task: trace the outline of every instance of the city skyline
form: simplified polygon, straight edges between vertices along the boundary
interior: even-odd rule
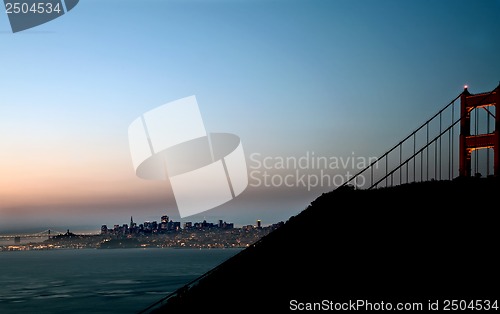
[[[207,132],[227,132],[240,136],[248,166],[249,185],[242,193],[226,204],[185,219],[196,221],[217,221],[222,218],[240,225],[252,224],[258,216],[265,223],[283,221],[305,209],[316,197],[335,188],[330,182],[358,171],[358,161],[378,157],[461,93],[466,84],[472,94],[492,90],[499,82],[500,64],[496,53],[500,47],[496,32],[500,27],[500,1],[365,1],[299,1],[119,1],[87,0],[78,4],[70,13],[38,27],[13,34],[5,14],[0,16],[0,72],[0,232],[60,227],[75,230],[93,230],[98,226],[132,216],[140,220],[152,220],[163,214],[181,221],[169,182],[143,180],[134,173],[127,135],[129,124],[147,111],[183,97],[196,96]],[[317,158],[338,159],[338,168],[280,167],[279,160],[296,160],[313,155]],[[332,179],[313,186],[306,181],[309,173]],[[266,175],[276,181],[264,181]]]
[[[193,227],[202,224],[207,224],[220,226],[222,224],[236,228],[243,228],[252,226],[257,227],[264,227],[279,223],[283,223],[283,221],[269,222],[264,222],[260,219],[255,219],[253,224],[235,224],[224,219],[219,219],[216,221],[208,221],[205,219],[198,221],[194,221],[188,217],[179,220],[179,221],[171,219],[168,215],[163,215],[160,217],[154,218],[150,220],[145,220],[135,219],[131,215],[129,221],[123,220],[113,222],[109,222],[94,226],[91,228],[87,227],[82,229],[76,229],[61,225],[56,227],[50,226],[40,226],[40,228],[28,228],[20,231],[27,231],[32,233],[26,233],[18,232],[21,230],[14,230],[4,229],[0,232],[0,236],[7,236],[20,235],[27,236],[30,234],[35,235],[41,232],[45,232],[49,234],[47,231],[54,235],[64,233],[62,230],[67,230],[66,232],[70,231],[77,234],[100,234],[105,226],[110,231],[114,228],[130,228],[133,224],[135,227],[144,226],[148,224],[161,225],[164,221],[173,223],[183,229],[185,229],[186,225]],[[141,221],[140,224],[136,222]]]

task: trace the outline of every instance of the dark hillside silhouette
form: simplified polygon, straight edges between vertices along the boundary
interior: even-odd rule
[[[448,181],[431,181],[370,190],[355,190],[349,187],[343,187],[320,196],[298,215],[292,217],[282,226],[232,258],[197,284],[169,299],[155,313],[184,313],[213,309],[217,312],[288,312],[292,298],[302,302],[319,302],[325,299],[338,302],[360,299],[376,302],[423,302],[427,305],[428,300],[461,299],[485,299],[499,296],[499,231],[498,208],[499,184],[496,178],[471,178]]]

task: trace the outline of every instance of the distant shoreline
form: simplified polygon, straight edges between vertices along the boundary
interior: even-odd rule
[[[271,226],[265,227],[222,229],[213,228],[211,229],[202,229],[182,230],[156,234],[107,234],[85,235],[74,234],[70,232],[53,236],[43,241],[37,242],[6,244],[0,246],[0,251],[54,250],[55,249],[109,249],[132,248],[167,248],[190,249],[233,248],[244,248],[249,246],[280,226],[282,224],[276,224]]]
[[[0,254],[4,253],[3,254],[15,252],[40,251],[68,251],[91,250],[127,250],[131,249],[154,250],[233,250],[231,249],[241,250],[246,247],[213,247],[209,248],[179,247],[138,247],[116,248],[93,248],[89,247],[87,248],[62,248],[40,249],[13,250],[4,250],[0,248]]]

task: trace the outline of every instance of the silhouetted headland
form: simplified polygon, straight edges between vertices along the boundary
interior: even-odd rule
[[[274,312],[286,312],[290,310],[290,301],[307,302],[365,300],[376,302],[424,302],[448,299],[486,299],[499,296],[498,247],[499,240],[498,199],[500,190],[497,178],[466,178],[447,181],[431,181],[370,190],[356,190],[350,187],[343,187],[320,196],[298,215],[292,217],[282,226],[227,261],[197,283],[168,299],[153,313],[179,313],[203,311],[212,308],[217,312],[233,313],[242,310]]]

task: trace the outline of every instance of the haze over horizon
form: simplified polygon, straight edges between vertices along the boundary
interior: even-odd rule
[[[45,229],[98,230],[100,226],[128,223],[132,215],[137,222],[157,220],[164,214],[176,221],[216,221],[220,219],[240,225],[254,224],[258,218],[265,225],[285,220],[301,211],[320,194],[336,187],[331,184],[303,185],[300,176],[321,171],[312,167],[280,166],[280,159],[336,158],[345,162],[322,170],[331,178],[340,179],[359,170],[358,162],[380,156],[453,99],[468,85],[471,93],[490,91],[500,82],[500,41],[497,33],[500,28],[500,1],[447,0],[443,1],[350,0],[190,1],[123,0],[119,2],[102,0],[85,0],[62,18],[13,35],[6,14],[0,14],[0,74],[0,232]],[[195,94],[207,132],[228,132],[240,136],[247,161],[250,184],[242,194],[226,204],[199,214],[181,219],[168,181],[149,181],[136,177],[131,161],[127,130],[131,122],[145,112],[169,102]],[[291,174],[290,182],[264,182],[265,174],[281,179]]]

